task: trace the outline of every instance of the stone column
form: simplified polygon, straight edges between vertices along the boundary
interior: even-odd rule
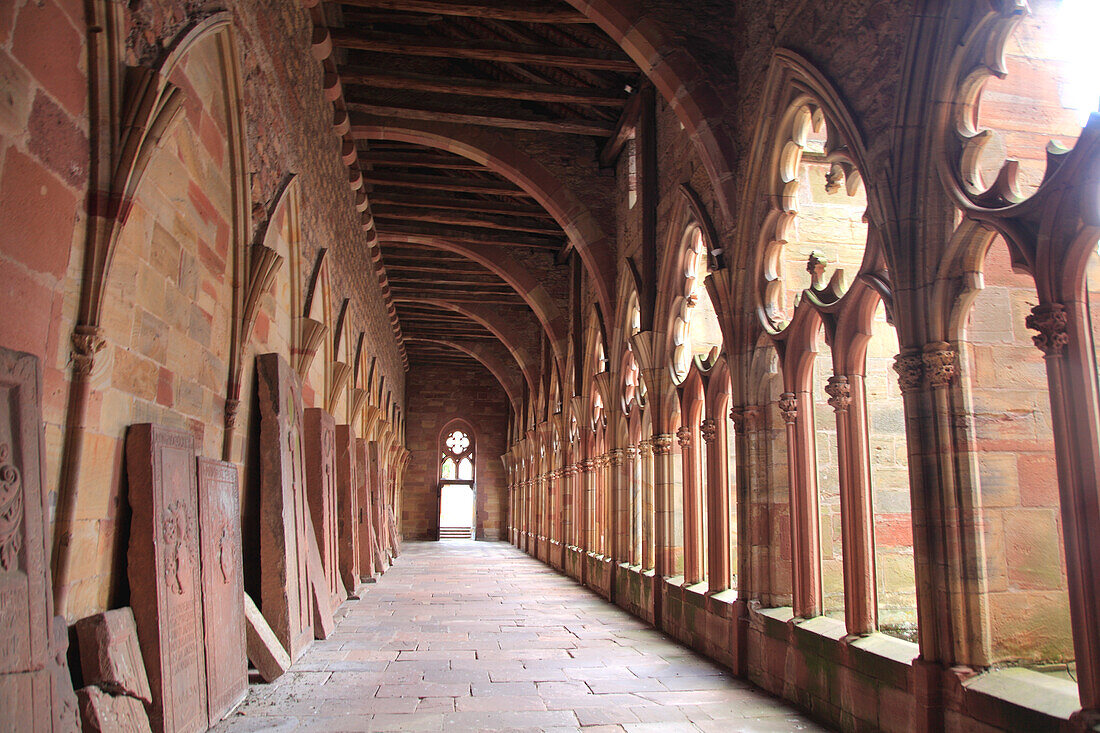
[[[656,527],[655,492],[655,463],[652,439],[641,440],[639,447],[639,460],[641,464],[640,506],[639,511],[641,515],[640,522],[642,531],[640,563],[644,569],[655,569]]]
[[[681,487],[683,498],[684,575],[686,584],[698,583],[704,579],[703,541],[705,529],[702,520],[702,510],[703,488],[700,484],[700,475],[697,444],[693,442],[694,432],[690,426],[680,426],[676,434],[681,451],[682,461]]]
[[[616,564],[623,562],[624,556],[623,548],[627,539],[625,535],[625,502],[623,498],[624,488],[627,482],[623,473],[624,453],[623,449],[612,449],[608,454],[608,463],[610,470],[610,479],[609,490],[610,496],[609,509],[610,521],[607,528],[607,553],[611,560]]]
[[[707,577],[709,592],[714,593],[728,589],[730,585],[730,549],[728,462],[725,422],[707,418],[700,424],[700,435],[707,447],[706,498],[708,509],[708,570]]]
[[[671,452],[674,436],[670,434],[655,434],[652,439],[654,470],[654,569],[658,578],[669,577],[674,573],[674,548],[670,545],[675,535],[673,525],[674,517],[671,498],[671,493],[675,488]]]
[[[640,561],[639,545],[640,533],[639,520],[641,516],[640,508],[641,492],[639,451],[636,446],[631,445],[624,449],[625,464],[624,471],[626,478],[625,494],[627,501],[627,506],[624,512],[624,520],[626,524],[625,534],[627,545],[624,556],[629,564],[633,566],[638,565]]]
[[[839,480],[842,521],[842,540],[846,630],[850,636],[867,635],[877,627],[877,600],[874,561],[874,517],[872,509],[865,420],[857,419],[857,413],[862,413],[862,401],[854,412],[851,408],[853,398],[848,377],[836,375],[829,378],[825,391],[829,395],[828,403],[836,413]]]
[[[596,466],[595,459],[587,458],[580,462],[581,470],[581,492],[582,500],[579,514],[581,518],[580,529],[580,539],[578,543],[582,551],[586,553],[593,551],[595,531],[593,524],[594,473]]]
[[[821,594],[821,561],[816,474],[813,470],[814,448],[814,429],[811,411],[800,409],[800,402],[812,398],[809,392],[803,391],[800,395],[790,392],[782,393],[778,406],[785,420],[788,445],[787,452],[790,488],[793,596],[793,610],[795,618],[811,618],[822,613]]]

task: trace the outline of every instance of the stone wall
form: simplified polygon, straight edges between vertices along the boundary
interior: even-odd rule
[[[405,539],[435,538],[439,519],[438,465],[440,433],[452,419],[461,418],[469,423],[474,433],[476,448],[475,473],[476,507],[476,535],[478,539],[503,539],[507,518],[506,476],[500,458],[506,450],[509,405],[499,382],[479,364],[460,371],[450,366],[415,366],[408,373],[406,445],[412,456],[404,479],[399,526]]]

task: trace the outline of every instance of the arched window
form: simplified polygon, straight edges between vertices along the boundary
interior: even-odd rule
[[[476,516],[475,505],[475,477],[476,469],[475,444],[472,430],[463,423],[452,423],[441,432],[439,448],[440,526],[440,539],[469,539],[473,537]]]

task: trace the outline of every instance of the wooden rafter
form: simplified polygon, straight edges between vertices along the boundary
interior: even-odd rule
[[[345,29],[339,29],[332,32],[333,43],[339,47],[388,54],[476,60],[492,62],[508,62],[567,68],[591,69],[634,74],[639,70],[633,61],[620,54],[587,48],[566,48],[557,46],[487,41],[451,41]]]
[[[432,75],[374,70],[356,67],[342,69],[341,80],[346,85],[429,92],[444,94],[519,100],[613,107],[623,107],[629,98],[623,90],[564,86],[547,84],[514,83],[483,79],[444,77]]]
[[[390,118],[409,119],[472,125],[543,132],[607,137],[614,133],[615,126],[608,122],[576,118],[570,119],[536,119],[529,117],[475,114],[444,109],[432,109],[361,101],[361,96],[358,101],[349,101],[347,105],[348,110],[356,113]],[[357,122],[353,119],[353,133]]]
[[[461,244],[486,245],[500,245],[516,247],[527,247],[557,250],[565,243],[564,236],[554,237],[526,234],[517,234],[474,231],[468,231],[451,226],[443,226],[431,224],[413,224],[400,222],[376,216],[375,220],[381,241],[386,241],[394,235],[405,235],[436,238]]]
[[[426,211],[414,208],[410,209],[376,204],[372,210],[376,220],[383,219],[407,222],[420,222],[480,228],[499,231],[508,231],[521,233],[542,234],[559,237],[564,236],[561,228],[505,218],[492,218],[470,215]]]
[[[364,173],[363,178],[365,184],[410,188],[421,190],[448,191],[487,194],[512,197],[528,197],[528,193],[505,181],[492,181],[480,179],[406,174],[391,174],[383,175],[372,173]]]
[[[552,215],[540,207],[522,205],[505,202],[465,199],[454,197],[422,195],[399,195],[384,191],[380,191],[369,197],[373,205],[388,205],[434,209],[439,210],[466,211],[490,214],[511,215],[552,219]]]
[[[532,23],[583,24],[592,22],[583,15],[569,7],[545,7],[546,3],[517,3],[506,0],[481,0],[474,2],[451,0],[341,0],[342,5],[379,10],[393,10],[405,13],[427,13],[445,16],[460,16]]]

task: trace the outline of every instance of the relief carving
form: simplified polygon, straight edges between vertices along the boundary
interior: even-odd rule
[[[793,424],[797,421],[798,413],[798,403],[797,396],[791,392],[785,392],[780,395],[778,406],[787,424]]]
[[[900,354],[896,356],[893,368],[898,375],[899,386],[903,394],[919,389],[923,376],[923,361],[920,355],[914,354]]]
[[[18,468],[11,464],[10,448],[9,444],[0,444],[0,569],[8,571],[16,568],[22,543],[23,496],[21,476]]]
[[[1025,323],[1028,328],[1039,332],[1032,338],[1035,345],[1047,356],[1057,356],[1061,355],[1069,341],[1069,337],[1067,329],[1069,318],[1065,306],[1060,303],[1038,304],[1032,309],[1032,313],[1026,317]]]
[[[832,376],[825,387],[825,391],[829,396],[828,403],[837,412],[845,412],[849,409],[851,402],[851,394],[849,382],[846,376]]]
[[[182,595],[191,580],[191,560],[188,548],[194,532],[186,508],[178,501],[167,507],[164,523],[164,539],[166,551],[165,562],[165,577],[169,587],[178,595]]]

